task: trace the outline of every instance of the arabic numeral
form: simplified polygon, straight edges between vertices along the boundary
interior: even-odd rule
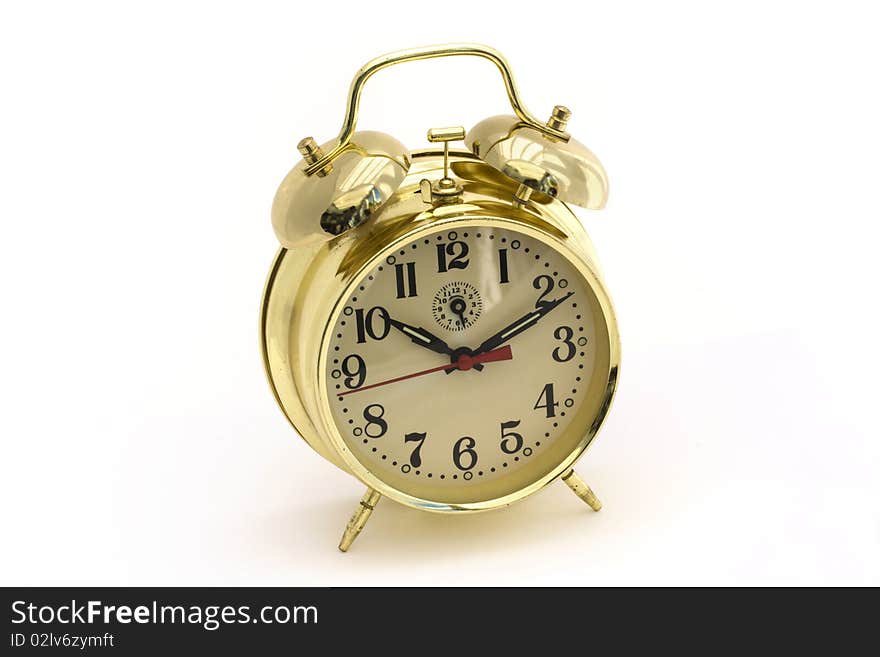
[[[364,409],[363,416],[367,423],[364,429],[364,433],[371,438],[380,438],[387,432],[388,424],[383,418],[385,410],[383,406],[379,404],[371,404]]]
[[[543,274],[536,277],[533,281],[533,287],[541,292],[535,304],[535,308],[539,308],[544,304],[549,302],[544,301],[544,298],[550,294],[555,287],[555,283],[552,277],[545,274]],[[542,290],[545,286],[547,288]]]
[[[445,244],[437,244],[438,273],[444,273],[451,269],[465,269],[469,263],[467,257],[469,250],[467,243],[460,241],[456,241]],[[447,256],[452,256],[452,260],[447,260]]]
[[[387,336],[391,328],[390,321],[390,317],[386,309],[380,306],[376,306],[365,312],[363,308],[355,310],[357,339],[357,343],[361,344],[366,342],[366,338],[369,337],[375,340],[382,340]],[[376,318],[378,315],[380,329],[376,331]]]
[[[420,467],[422,463],[420,452],[426,438],[426,432],[413,432],[405,435],[404,440],[405,443],[416,442],[417,444],[411,454],[409,460],[412,467]]]
[[[543,388],[541,393],[534,407],[534,410],[546,409],[546,418],[556,417],[556,408],[560,403],[555,402],[554,387],[552,383],[547,383]]]
[[[477,452],[475,450],[475,440],[471,437],[466,436],[459,439],[454,445],[452,455],[454,465],[460,470],[467,471],[471,469],[476,465],[478,458]]]
[[[351,354],[342,361],[341,368],[343,374],[345,375],[344,384],[348,389],[355,389],[360,387],[365,382],[367,368],[364,360],[359,354]]]
[[[561,340],[566,349],[564,355],[560,346],[555,347],[552,353],[553,360],[562,363],[570,361],[574,356],[576,352],[576,347],[572,340],[574,333],[573,329],[568,326],[561,326],[556,328],[553,334],[557,340]]]
[[[507,454],[516,454],[523,446],[524,440],[522,435],[516,432],[506,432],[506,430],[515,428],[520,425],[520,421],[511,420],[506,422],[501,422],[501,436],[502,440],[500,446],[502,451]]]

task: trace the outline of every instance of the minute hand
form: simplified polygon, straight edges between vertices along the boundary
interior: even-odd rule
[[[540,303],[536,309],[524,315],[483,342],[473,353],[478,354],[493,350],[536,324],[539,320],[568,299],[575,292],[569,292],[556,300]]]

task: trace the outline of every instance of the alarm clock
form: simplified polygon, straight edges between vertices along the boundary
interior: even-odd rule
[[[596,512],[602,504],[572,468],[594,439],[608,412],[618,381],[620,346],[614,311],[588,234],[569,206],[602,209],[608,194],[607,174],[594,154],[565,131],[571,112],[557,105],[545,123],[525,109],[507,61],[496,50],[474,43],[417,48],[381,56],[359,69],[351,84],[343,126],[337,138],[321,145],[309,136],[298,144],[302,158],[282,181],[272,205],[272,224],[281,246],[271,267],[262,302],[260,335],[265,369],[277,403],[298,434],[325,459],[360,480],[367,489],[345,529],[338,549],[347,552],[382,496],[422,511],[456,514],[497,509],[527,497],[560,478]],[[386,133],[355,130],[362,86],[376,71],[404,62],[451,56],[474,56],[490,60],[499,70],[514,114],[490,117],[472,128],[436,127],[426,131],[431,148],[413,151]]]

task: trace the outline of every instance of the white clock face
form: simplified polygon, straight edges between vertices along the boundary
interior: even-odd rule
[[[517,230],[472,226],[419,237],[379,261],[352,289],[330,334],[325,377],[332,419],[352,455],[376,477],[411,496],[451,504],[501,498],[536,481],[576,450],[599,414],[608,375],[608,335],[600,306],[589,283],[566,257],[543,242]]]

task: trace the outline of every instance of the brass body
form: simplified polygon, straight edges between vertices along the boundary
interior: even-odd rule
[[[536,193],[524,204],[514,200],[518,185],[466,151],[453,151],[448,154],[451,172],[463,189],[459,203],[427,205],[418,190],[421,178],[437,179],[443,175],[444,151],[428,150],[413,153],[411,169],[399,189],[371,220],[324,243],[304,246],[295,250],[279,249],[264,292],[261,322],[261,340],[267,376],[278,403],[293,426],[312,448],[335,465],[359,478],[369,488],[408,506],[438,512],[481,511],[505,505],[523,498],[570,471],[595,436],[612,401],[617,382],[620,354],[619,340],[613,309],[603,284],[593,247],[583,226],[563,202]],[[409,496],[386,485],[352,457],[332,421],[322,380],[329,329],[358,275],[401,244],[440,224],[449,229],[470,224],[511,226],[527,230],[557,250],[566,250],[594,289],[603,311],[609,338],[610,362],[607,372],[596,372],[595,376],[606,376],[599,413],[590,426],[581,427],[583,435],[575,450],[553,471],[508,497],[466,504],[444,504]]]

